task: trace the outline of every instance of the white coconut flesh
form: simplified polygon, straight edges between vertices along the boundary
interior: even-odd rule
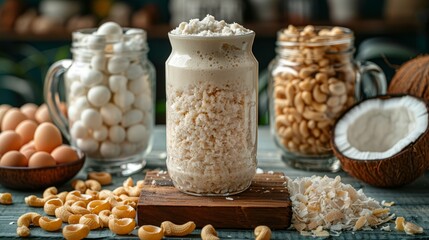
[[[410,144],[417,140],[426,130],[428,126],[428,114],[425,103],[411,96],[403,96],[383,100],[379,99],[372,99],[364,101],[357,105],[343,116],[338,122],[335,127],[335,132],[334,141],[337,148],[343,155],[349,158],[360,160],[376,160],[388,158],[398,153]]]

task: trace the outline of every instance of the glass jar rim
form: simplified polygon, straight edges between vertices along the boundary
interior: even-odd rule
[[[304,26],[299,26],[295,28],[299,31],[296,34],[286,33],[287,28],[280,29],[277,33],[277,38],[276,45],[282,47],[292,47],[299,46],[312,47],[327,46],[334,45],[345,44],[353,42],[354,38],[354,34],[352,30],[348,28],[344,27],[335,27],[341,29],[343,33],[342,33],[340,37],[334,35],[328,36],[321,36],[317,35],[318,41],[313,42],[309,41],[295,41],[279,40],[283,37],[293,38],[297,38],[301,37],[299,33],[306,27]],[[317,34],[321,29],[331,29],[335,26],[314,26],[314,30]]]

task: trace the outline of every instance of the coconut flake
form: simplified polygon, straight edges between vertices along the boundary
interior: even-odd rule
[[[379,202],[365,195],[361,189],[357,190],[348,184],[342,184],[340,175],[334,178],[315,176],[310,177],[298,178],[294,180],[289,179],[288,184],[288,188],[291,195],[292,207],[293,214],[292,221],[292,226],[302,234],[306,235],[310,233],[314,236],[324,236],[329,232],[338,232],[344,230],[350,230],[371,229],[392,219],[394,215],[389,215],[389,209],[381,206]]]

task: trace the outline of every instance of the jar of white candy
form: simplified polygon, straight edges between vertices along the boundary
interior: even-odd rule
[[[117,23],[109,22],[102,25],[97,29],[84,29],[73,33],[72,52],[74,60],[62,60],[52,65],[47,74],[45,82],[45,98],[54,121],[72,144],[86,153],[88,170],[99,171],[107,171],[113,174],[128,175],[140,170],[145,165],[144,154],[150,150],[154,121],[154,96],[155,74],[154,67],[147,58],[148,50],[145,31],[138,29],[131,29],[121,28]],[[59,88],[61,79],[64,81],[65,99],[67,106],[67,116],[62,115],[57,101],[61,97]]]

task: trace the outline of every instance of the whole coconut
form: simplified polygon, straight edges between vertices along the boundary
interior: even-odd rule
[[[396,94],[400,93],[413,95],[424,99],[429,101],[429,55],[423,55],[410,60],[403,64],[398,70],[393,77],[389,86],[387,92],[391,94]]]

